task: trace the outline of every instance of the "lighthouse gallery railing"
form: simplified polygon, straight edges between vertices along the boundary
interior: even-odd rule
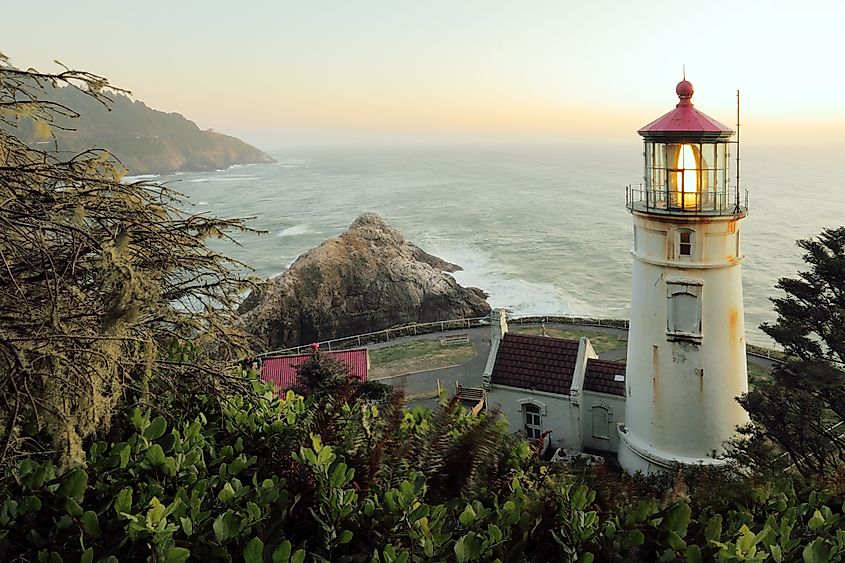
[[[742,199],[738,201],[736,193],[707,191],[697,192],[688,192],[681,194],[664,190],[656,190],[639,188],[628,185],[626,189],[626,207],[632,211],[677,213],[695,215],[731,215],[748,212],[748,193],[745,189]]]

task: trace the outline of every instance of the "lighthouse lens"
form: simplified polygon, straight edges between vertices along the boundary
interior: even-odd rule
[[[680,176],[678,179],[678,184],[681,194],[682,206],[686,209],[697,207],[698,177],[698,167],[696,161],[695,154],[691,145],[683,144],[679,153],[678,167],[680,171],[676,173]]]

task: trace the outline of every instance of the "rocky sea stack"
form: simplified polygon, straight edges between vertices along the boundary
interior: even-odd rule
[[[301,255],[287,271],[271,280],[261,295],[252,294],[241,307],[245,324],[259,339],[259,345],[266,349],[276,349],[380,330],[402,324],[484,316],[491,312],[485,293],[479,289],[461,287],[449,273],[462,268],[429,254],[411,243],[374,213],[365,213],[355,220],[346,232]]]

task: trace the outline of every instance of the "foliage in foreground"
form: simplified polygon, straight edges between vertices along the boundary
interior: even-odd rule
[[[0,558],[53,561],[147,560],[176,562],[188,560],[305,561],[628,561],[632,560],[697,561],[716,559],[728,561],[838,561],[845,553],[842,500],[824,492],[795,492],[791,481],[723,481],[731,478],[701,474],[687,479],[700,494],[687,492],[681,478],[672,486],[654,489],[641,482],[605,478],[601,488],[593,489],[580,476],[537,463],[526,442],[506,436],[504,424],[494,416],[469,417],[452,401],[435,411],[403,410],[399,395],[334,374],[332,387],[323,385],[317,393],[279,397],[268,387],[253,380],[253,391],[221,401],[202,396],[190,400],[171,398],[167,411],[181,414],[169,420],[134,407],[108,440],[94,440],[87,447],[87,465],[61,473],[51,462],[28,459],[19,462],[0,490]],[[322,371],[318,354],[307,367],[313,375]]]
[[[243,354],[246,337],[236,327],[235,303],[251,284],[237,275],[233,262],[205,245],[209,237],[227,238],[227,232],[246,229],[241,222],[185,213],[180,196],[161,186],[138,182],[121,182],[122,166],[104,151],[87,151],[73,155],[33,148],[21,142],[18,133],[23,124],[32,123],[45,141],[51,140],[51,131],[79,115],[72,109],[44,99],[44,90],[63,84],[81,91],[95,103],[108,104],[108,88],[115,90],[103,77],[68,69],[55,75],[16,69],[0,55],[0,323],[0,466],[15,457],[50,452],[62,466],[82,463],[85,455],[81,443],[99,428],[110,426],[112,415],[128,403],[146,403],[158,392],[149,385],[172,387],[203,387],[209,394],[233,381],[226,377],[229,360]],[[176,358],[167,356],[173,343],[182,340],[196,343],[192,353]]]

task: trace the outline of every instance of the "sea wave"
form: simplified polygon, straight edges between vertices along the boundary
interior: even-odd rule
[[[125,176],[121,179],[125,183],[129,183],[138,181],[149,180],[158,178],[162,175],[159,174],[143,174],[139,175]]]
[[[490,255],[479,249],[467,246],[438,249],[433,253],[448,261],[460,265],[463,269],[452,274],[462,286],[482,288],[489,296],[488,301],[493,308],[507,308],[514,316],[535,315],[572,315],[595,316],[597,312],[595,308],[570,294],[565,289],[554,284],[527,280],[515,275]]]
[[[303,224],[295,225],[284,229],[277,234],[278,237],[284,237],[301,235],[309,232],[308,226]]]
[[[209,178],[198,178],[187,180],[187,183],[221,182],[238,181],[253,180],[257,180],[260,178],[256,176],[225,176],[227,177]]]
[[[257,166],[261,164],[266,164],[264,163],[245,163],[243,164],[233,164],[225,168],[220,169],[216,169],[216,172],[224,172],[230,170],[252,166]]]

